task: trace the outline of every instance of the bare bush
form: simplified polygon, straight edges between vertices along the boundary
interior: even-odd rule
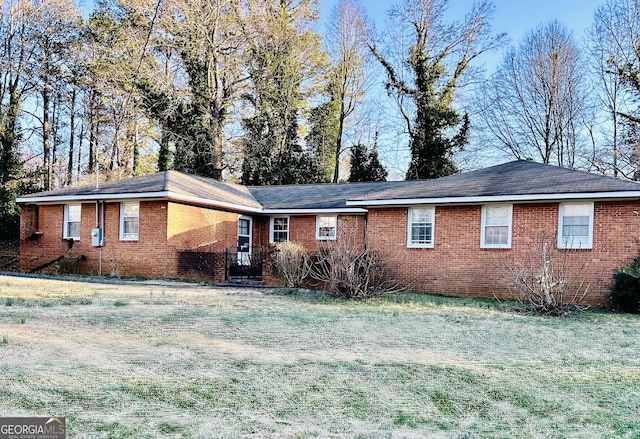
[[[592,283],[587,281],[588,262],[579,263],[577,250],[555,250],[543,241],[538,252],[530,252],[524,260],[508,262],[505,266],[510,290],[515,285],[523,302],[525,302],[528,309],[534,312],[549,315],[563,315],[567,313],[569,307],[578,306],[582,303],[592,287]]]
[[[275,276],[288,287],[299,287],[303,286],[305,280],[309,274],[310,270],[310,258],[305,248],[301,244],[294,242],[286,241],[279,243],[273,247],[272,254],[273,267]]]
[[[338,241],[333,241],[320,246],[318,254],[314,256],[310,274],[312,278],[329,286],[331,294],[336,297],[347,299],[365,299],[400,290],[400,284],[394,279],[390,265],[390,259],[382,256],[379,251],[368,247],[364,247],[345,239]]]

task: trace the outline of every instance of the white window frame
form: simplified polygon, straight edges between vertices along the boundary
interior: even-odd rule
[[[481,235],[480,248],[511,248],[512,236],[512,220],[513,204],[491,204],[482,206],[481,221]],[[487,224],[487,210],[491,207],[504,207],[508,208],[508,222],[507,226],[508,230],[508,238],[506,244],[490,244],[486,243],[486,228],[488,227],[497,226],[494,224]]]
[[[407,222],[407,248],[433,248],[435,240],[435,206],[422,206],[420,207],[412,207],[408,209]],[[416,242],[412,240],[412,230],[413,222],[412,224],[413,210],[427,210],[431,212],[431,242]]]
[[[563,249],[592,249],[593,245],[594,203],[592,202],[566,202],[564,203],[559,203],[558,218],[558,248]],[[566,240],[563,235],[564,221],[564,211],[566,206],[587,206],[589,215],[588,234],[587,240],[583,242],[582,240],[577,241],[570,240]]]
[[[63,225],[63,239],[72,239],[76,241],[80,240],[81,228],[82,204],[64,204]],[[78,236],[70,235],[68,232],[68,226],[71,222],[69,216],[69,209],[72,207],[76,207],[80,209],[80,217],[77,221],[73,221],[73,223],[78,223],[80,227],[78,229]]]
[[[252,240],[253,218],[251,217],[242,215],[238,218],[237,235],[238,243],[237,250],[237,254],[238,262],[242,265],[251,265],[252,244]],[[241,232],[241,221],[248,221],[248,229],[246,234]],[[239,242],[241,237],[244,238],[248,238],[247,246],[240,248]]]
[[[337,226],[338,222],[337,219],[337,215],[316,215],[316,232],[315,234],[316,240],[337,240]],[[321,236],[320,232],[322,228],[333,228],[333,235]],[[323,220],[328,220],[331,222],[328,224],[322,224]]]
[[[139,238],[140,212],[140,201],[124,201],[120,203],[120,216],[119,239],[122,241],[137,241]],[[137,218],[138,226],[138,233],[125,233],[125,224],[126,218],[135,218],[133,217],[125,217],[125,204],[136,204],[138,207],[138,214]]]
[[[287,220],[287,227],[286,234],[287,232],[287,237],[285,241],[289,241],[290,235],[290,224],[291,226],[290,216],[286,215],[277,215],[275,216],[271,216],[270,219],[270,228],[269,241],[272,245],[273,244],[275,243],[274,238],[274,223],[276,218],[282,218]],[[278,232],[282,232],[284,231],[280,231]],[[277,242],[281,242],[283,241],[279,241]]]

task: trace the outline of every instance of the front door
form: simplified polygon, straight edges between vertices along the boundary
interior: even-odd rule
[[[252,218],[241,216],[238,221],[238,242],[237,247],[238,257],[237,255],[238,264],[245,265],[251,265],[252,239]]]

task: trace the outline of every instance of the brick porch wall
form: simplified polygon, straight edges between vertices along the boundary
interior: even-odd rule
[[[593,287],[586,301],[592,305],[606,305],[606,296],[613,271],[627,263],[637,255],[640,241],[640,216],[633,212],[640,212],[640,202],[596,202],[594,206],[594,231],[593,248],[589,250],[557,250],[558,203],[532,204],[513,204],[512,227],[512,245],[510,249],[481,249],[480,241],[481,206],[464,206],[436,207],[434,235],[434,248],[407,248],[407,208],[379,209],[370,209],[368,217],[368,245],[378,249],[393,261],[398,278],[411,290],[458,296],[503,297],[513,297],[505,283],[506,278],[504,267],[517,261],[533,260],[539,255],[543,239],[554,248],[556,260],[566,257],[572,273],[583,272]]]

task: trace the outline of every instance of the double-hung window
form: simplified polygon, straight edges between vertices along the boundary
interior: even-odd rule
[[[139,239],[139,202],[135,202],[122,202],[120,208],[120,240],[127,241],[134,241]]]
[[[422,207],[418,208],[410,208],[408,212],[407,241],[407,247],[414,247],[418,248],[423,247],[430,248],[434,246],[434,233],[435,207]]]
[[[558,243],[558,248],[585,249],[591,249],[593,238],[593,218],[594,206],[592,202],[582,203],[560,203],[559,208]]]
[[[337,220],[337,216],[316,216],[316,240],[336,240]]]
[[[271,217],[270,222],[270,242],[273,243],[284,242],[289,240],[289,216],[282,216],[280,217]]]
[[[511,248],[511,243],[512,207],[513,205],[482,205],[481,230],[481,248]]]
[[[80,240],[81,210],[81,204],[70,204],[64,206],[64,221],[63,238],[67,239]]]

